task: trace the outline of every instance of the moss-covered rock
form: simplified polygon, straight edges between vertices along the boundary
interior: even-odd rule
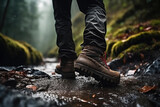
[[[121,52],[125,52],[126,49],[126,52],[133,50],[135,51],[138,49],[136,48],[141,48],[141,44],[140,47],[135,46],[135,45],[144,43],[150,45],[155,44],[155,42],[160,41],[160,31],[148,31],[146,32],[142,32],[131,36],[127,39],[122,41],[118,41],[118,42],[114,44],[111,50],[111,57],[114,58],[118,56]],[[132,45],[134,48],[135,49],[131,48],[133,49],[129,49]]]
[[[38,63],[42,62],[42,54],[39,52],[34,48],[32,46],[25,42],[21,42],[28,50],[30,54],[29,64],[40,64]]]
[[[103,0],[105,1],[108,19],[108,27],[107,25],[108,30],[108,34],[106,36],[110,38],[114,38],[114,36],[112,34],[118,30],[125,27],[128,28],[128,26],[131,26],[142,23],[143,22],[147,22],[147,21],[156,19],[158,22],[160,15],[159,11],[160,7],[159,5],[160,1],[158,0],[133,0],[129,1],[125,0],[119,0],[119,2],[115,1],[117,0],[110,0],[112,1]],[[123,4],[126,4],[124,7]]]
[[[0,65],[5,65],[3,66],[10,65],[25,65],[34,64],[38,64],[42,62],[42,57],[41,53],[36,50],[28,44],[24,42],[20,42],[12,39],[0,33],[0,51],[1,49],[0,56]]]
[[[139,44],[133,45],[121,52],[118,56],[120,58],[122,58],[129,53],[132,53],[134,55],[135,54],[142,53],[146,51],[149,51],[151,48],[151,46],[145,43],[141,43]]]
[[[110,56],[111,52],[111,50],[113,46],[113,45],[117,42],[113,40],[109,40],[108,42],[107,40],[106,52],[107,56]]]
[[[160,42],[157,42],[151,45],[149,45],[145,43],[138,44],[130,46],[130,47],[119,54],[118,57],[119,61],[124,64],[128,62],[138,61],[142,61],[149,58],[150,57],[154,57],[159,55],[154,55],[158,52],[159,53],[158,51],[160,51]]]
[[[126,39],[130,36],[134,34],[138,34],[137,33],[146,31],[151,30],[155,31],[160,30],[160,20],[156,19],[155,19],[142,23],[140,23],[135,25],[131,25],[125,26],[120,28],[114,32],[113,33],[111,39],[116,39],[121,40],[122,39]]]

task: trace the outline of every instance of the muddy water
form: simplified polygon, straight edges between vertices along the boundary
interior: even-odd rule
[[[34,84],[40,88],[38,89],[44,89],[45,90],[41,90],[32,94],[33,97],[40,97],[45,100],[47,101],[51,101],[53,100],[60,104],[72,107],[95,107],[93,106],[102,107],[125,107],[123,106],[130,107],[150,107],[154,106],[152,99],[150,99],[153,95],[155,93],[144,94],[139,92],[139,89],[143,87],[144,85],[149,84],[148,82],[149,81],[154,81],[150,83],[154,83],[155,81],[160,80],[160,78],[158,77],[154,77],[157,79],[150,79],[150,77],[143,77],[143,79],[139,79],[138,77],[130,76],[121,76],[121,81],[119,85],[114,87],[105,87],[100,85],[99,82],[94,79],[95,78],[89,77],[79,76],[77,72],[76,74],[77,76],[75,80],[62,79],[60,75],[54,73],[55,67],[57,64],[57,62],[55,62],[55,59],[45,59],[45,64],[41,66],[37,66],[33,68],[38,69],[45,72],[51,76],[51,78],[50,79],[46,78],[37,79]],[[61,100],[56,100],[59,99]]]

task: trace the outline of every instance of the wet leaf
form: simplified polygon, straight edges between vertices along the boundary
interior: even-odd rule
[[[140,53],[140,57],[143,61],[144,58],[144,54],[142,53]]]
[[[142,87],[139,91],[142,93],[146,93],[150,91],[154,90],[158,87],[156,86],[146,86]]]
[[[34,91],[38,90],[36,89],[38,88],[34,85],[28,85],[25,87]]]
[[[144,30],[147,31],[152,29],[151,25],[150,27],[145,28]]]
[[[16,74],[22,76],[26,76],[26,72],[22,71],[11,71],[8,73],[12,74]]]
[[[143,63],[138,64],[141,66],[143,66]]]
[[[94,98],[97,96],[94,94],[91,96]]]

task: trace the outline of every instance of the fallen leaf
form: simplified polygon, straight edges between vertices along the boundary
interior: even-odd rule
[[[94,94],[91,96],[94,98],[97,96]]]
[[[140,57],[142,61],[144,58],[144,54],[142,53],[140,53]]]
[[[8,73],[12,74],[16,74],[22,76],[26,76],[26,72],[22,71],[11,71]]]
[[[148,27],[143,30],[147,31],[153,29],[151,28],[153,27]]]
[[[158,87],[156,86],[146,86],[142,87],[139,91],[142,93],[146,93],[150,91],[154,90]]]
[[[139,67],[139,65],[135,65],[135,66],[136,71]]]
[[[38,90],[36,89],[38,88],[34,85],[27,85],[26,88],[31,89],[34,91]]]

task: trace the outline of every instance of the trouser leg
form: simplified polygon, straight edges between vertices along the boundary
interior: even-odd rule
[[[106,14],[103,2],[103,0],[77,0],[80,10],[85,14],[85,24],[84,37],[84,41],[82,45],[83,46],[89,45],[98,47],[99,48],[103,51],[107,50],[106,49],[106,43],[105,39],[106,29]]]
[[[53,0],[54,15],[56,23],[55,24],[56,31],[57,35],[57,45],[59,48],[59,57],[63,59],[74,59],[72,60],[76,59],[75,46],[74,42],[73,42],[71,26],[71,14],[70,12],[71,8],[71,4],[72,0]]]

